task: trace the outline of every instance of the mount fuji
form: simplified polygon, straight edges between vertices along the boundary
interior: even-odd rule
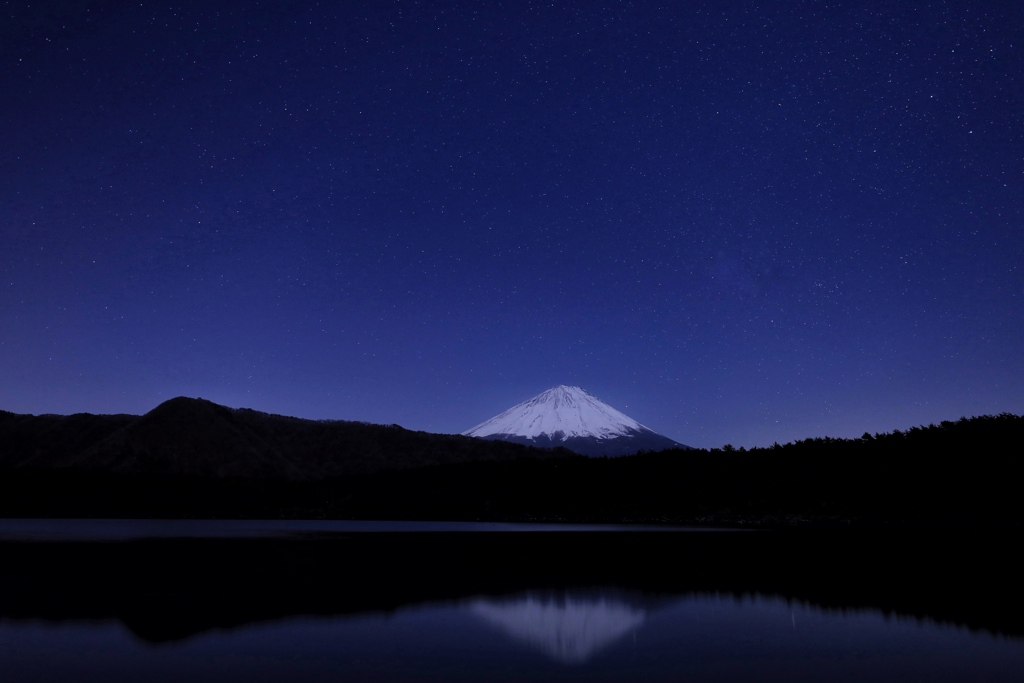
[[[594,457],[630,455],[643,450],[659,450],[688,447],[653,431],[578,387],[562,385],[548,390],[462,433],[462,435],[550,448],[561,446],[580,454]]]

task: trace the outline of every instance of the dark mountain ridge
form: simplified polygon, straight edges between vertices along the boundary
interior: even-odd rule
[[[414,432],[399,427],[352,422],[314,421],[230,408],[195,399],[173,399],[143,416],[31,416],[0,413],[0,517],[156,517],[458,520],[659,523],[722,526],[805,527],[1024,528],[1024,502],[1018,493],[1024,474],[1024,416],[1005,414],[970,418],[851,439],[817,438],[763,448],[675,449],[615,458],[588,458],[563,450],[544,450],[502,441]]]
[[[567,453],[457,436],[409,431],[397,425],[379,425],[360,422],[303,419],[244,409],[234,409],[201,399],[178,397],[164,402],[143,416],[78,414],[69,416],[0,414],[0,466],[9,468],[111,473],[126,475],[171,476],[220,480],[235,479],[310,481],[340,476],[469,461],[487,461],[530,457],[543,458],[563,456]]]

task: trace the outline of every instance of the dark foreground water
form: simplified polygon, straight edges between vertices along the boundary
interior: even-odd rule
[[[590,680],[611,681],[1024,681],[1024,603],[1013,539],[973,535],[793,534],[564,529],[530,534],[531,527],[405,526],[324,523],[0,522],[0,681],[460,681]]]

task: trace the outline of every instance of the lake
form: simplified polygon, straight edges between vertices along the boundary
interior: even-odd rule
[[[736,533],[656,528],[374,522],[62,520],[0,520],[0,673],[5,681],[232,681],[449,681],[453,680],[694,681],[1022,680],[1024,673],[1024,608],[1013,542],[997,535],[918,533]]]

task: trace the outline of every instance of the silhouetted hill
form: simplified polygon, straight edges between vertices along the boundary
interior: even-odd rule
[[[0,465],[16,469],[59,470],[131,475],[193,477],[203,479],[240,479],[306,481],[355,474],[468,461],[500,460],[527,457],[558,457],[561,452],[477,440],[469,437],[414,432],[395,425],[388,426],[356,422],[307,420],[244,409],[232,409],[205,400],[181,397],[164,402],[142,417],[119,415],[26,416],[7,413],[0,415]]]
[[[971,418],[852,439],[815,438],[766,448],[677,449],[617,458],[591,458],[499,441],[415,432],[397,427],[350,422],[314,421],[227,408],[195,399],[173,399],[143,416],[28,416],[0,413],[0,516],[47,516],[510,520],[600,522],[650,522],[728,526],[853,526],[1024,527],[1024,501],[1018,491],[1024,472],[1024,417],[1007,414]]]
[[[0,466],[15,467],[52,467],[56,460],[63,455],[81,452],[138,419],[138,416],[76,414],[68,416],[50,415],[33,416],[0,411]]]

